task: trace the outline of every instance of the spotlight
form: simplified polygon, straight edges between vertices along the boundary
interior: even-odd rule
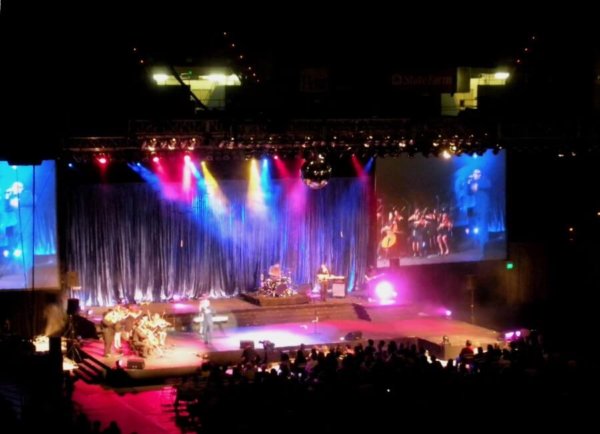
[[[509,342],[511,341],[518,340],[523,337],[524,338],[528,337],[530,333],[531,332],[527,329],[518,329],[520,330],[516,330],[505,332],[504,335],[504,339]]]
[[[393,285],[388,281],[381,281],[376,285],[375,290],[375,294],[379,300],[380,304],[388,304],[393,303],[397,295]]]

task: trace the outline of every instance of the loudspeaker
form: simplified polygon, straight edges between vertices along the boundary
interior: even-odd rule
[[[332,296],[335,297],[340,297],[342,298],[346,296],[346,285],[343,283],[333,283],[332,286]]]
[[[70,315],[75,315],[79,313],[80,309],[79,303],[79,299],[75,298],[70,298],[68,299],[67,308],[67,314]]]
[[[145,360],[140,358],[131,358],[127,360],[127,369],[144,369],[145,367]]]
[[[348,333],[347,333],[344,338],[345,341],[359,340],[362,339],[362,331],[353,331]]]
[[[476,276],[472,274],[468,274],[466,277],[466,290],[471,291],[475,289],[476,289]]]
[[[66,280],[66,286],[69,288],[78,288],[80,287],[79,276],[77,272],[75,271],[68,271],[66,274],[65,282]]]
[[[44,378],[47,378],[50,382],[54,391],[58,390],[62,390],[63,384],[63,365],[62,342],[62,338],[59,336],[51,336],[49,339],[49,372],[44,374]]]
[[[250,348],[254,349],[254,341],[252,340],[241,340],[240,343],[240,349],[244,350],[242,349]]]
[[[49,339],[49,354],[53,373],[62,373],[63,356],[62,353],[62,340],[61,336],[50,336]]]

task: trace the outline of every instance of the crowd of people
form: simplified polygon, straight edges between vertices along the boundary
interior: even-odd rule
[[[548,428],[559,422],[568,422],[573,431],[588,425],[593,414],[593,401],[589,397],[594,391],[596,372],[580,359],[546,351],[539,336],[532,334],[502,346],[477,347],[468,342],[457,357],[443,362],[417,346],[414,340],[347,343],[331,347],[300,348],[282,353],[272,346],[264,345],[264,350],[244,349],[235,365],[218,365],[206,359],[195,374],[175,381],[171,412],[175,411],[175,420],[182,432],[278,432],[304,420],[297,429],[325,432],[389,429],[413,423],[428,429],[444,429],[457,426],[466,418],[470,427],[486,421],[504,424],[513,422],[522,427]],[[23,415],[14,414],[10,402],[0,396],[0,412],[6,432],[22,432],[51,427],[66,433],[119,433],[120,429],[115,422],[103,427],[99,421],[91,421],[70,402],[73,386],[66,383],[60,396],[50,393],[55,388],[45,387],[40,401],[29,400]],[[32,385],[50,381],[39,369],[40,375],[31,377]]]
[[[227,367],[206,362],[197,375],[184,379],[177,387],[176,407],[183,411],[178,423],[187,427],[201,427],[206,432],[233,432],[282,429],[294,421],[306,420],[315,432],[333,432],[390,428],[406,425],[410,420],[429,429],[446,429],[460,425],[460,418],[472,421],[511,420],[519,414],[519,424],[529,423],[539,427],[557,420],[572,420],[578,424],[587,413],[586,399],[578,391],[586,382],[581,365],[560,355],[546,353],[537,337],[532,336],[511,343],[504,348],[493,346],[475,348],[468,342],[457,359],[441,361],[413,344],[393,341],[323,348],[306,349],[302,346],[296,351],[280,354],[278,363],[265,363],[261,351],[246,351],[237,365]],[[536,413],[536,408],[547,408],[547,416]],[[236,408],[236,418],[227,417]]]

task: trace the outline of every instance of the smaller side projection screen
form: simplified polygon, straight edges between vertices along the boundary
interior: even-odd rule
[[[0,207],[0,290],[31,289],[58,289],[59,285],[57,252],[56,201],[56,173],[54,161],[44,161],[38,165],[14,166],[5,161],[0,161],[0,192],[1,196]]]

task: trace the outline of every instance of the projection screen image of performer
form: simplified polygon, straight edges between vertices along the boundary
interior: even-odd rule
[[[33,244],[32,235],[33,214],[32,210],[33,200],[32,194],[25,188],[25,184],[20,181],[13,181],[4,191],[4,201],[0,215],[0,243],[1,253],[8,267],[5,271],[11,273],[29,273],[32,263]]]
[[[491,183],[489,179],[483,175],[481,169],[476,168],[467,179],[466,187],[467,189],[467,197],[469,197],[469,204],[467,210],[467,215],[469,219],[470,226],[476,233],[476,247],[481,255],[489,238],[489,223],[490,201],[490,195]]]
[[[447,160],[439,159],[413,158],[410,162],[382,161],[377,185],[381,195],[377,200],[377,221],[379,236],[377,247],[378,268],[388,267],[395,263],[402,265],[413,265],[433,263],[475,261],[487,259],[501,259],[506,257],[505,216],[505,155],[501,152],[496,153],[488,152],[484,154],[458,156]]]

